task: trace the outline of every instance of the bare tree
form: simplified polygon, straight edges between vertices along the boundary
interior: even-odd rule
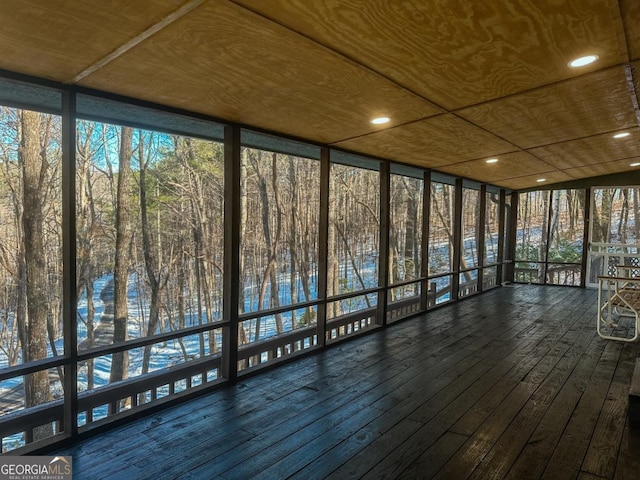
[[[120,140],[115,227],[116,233],[114,276],[114,328],[113,339],[114,343],[127,341],[128,308],[127,301],[128,280],[130,265],[130,248],[132,240],[131,212],[132,208],[131,183],[131,169],[132,141],[133,133],[130,127],[122,127]],[[127,351],[113,353],[110,376],[110,384],[127,378],[128,374],[129,360]],[[119,409],[112,405],[112,414]]]
[[[19,150],[19,159],[22,167],[23,189],[23,201],[22,224],[24,233],[22,246],[24,262],[24,274],[23,281],[26,303],[26,315],[18,318],[23,323],[22,330],[23,359],[24,363],[47,358],[47,323],[48,307],[47,302],[49,285],[47,279],[43,203],[48,164],[41,157],[42,148],[41,141],[41,114],[25,110],[20,113],[20,126],[21,136]],[[24,376],[26,407],[36,406],[52,400],[47,370],[42,370]],[[50,423],[34,429],[34,441],[53,435],[53,429]]]

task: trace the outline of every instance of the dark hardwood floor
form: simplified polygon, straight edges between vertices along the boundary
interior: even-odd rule
[[[250,479],[390,478],[409,479],[640,479],[640,432],[630,431],[627,425],[628,389],[639,345],[602,340],[595,332],[596,290],[521,285],[504,287],[428,313],[282,366],[213,393],[85,441],[59,453],[74,456],[74,479]]]

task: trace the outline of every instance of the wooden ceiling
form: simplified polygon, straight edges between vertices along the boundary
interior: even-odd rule
[[[149,101],[408,164],[430,168],[513,189],[531,188],[543,177],[549,184],[630,170],[640,155],[640,2],[636,0],[208,0],[163,0],[88,2],[62,0],[21,0],[0,2],[0,68]],[[588,53],[600,56],[596,63],[574,70],[567,62]],[[374,126],[368,120],[382,115],[392,118],[387,125]],[[613,139],[613,133],[629,131],[627,138]],[[489,165],[484,160],[495,157],[500,161]]]

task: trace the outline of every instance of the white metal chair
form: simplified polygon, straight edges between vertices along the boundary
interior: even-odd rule
[[[617,273],[621,276],[598,276],[598,308],[597,331],[602,338],[627,342],[632,342],[639,338],[640,316],[640,278],[632,275],[638,271],[638,267],[617,266]]]

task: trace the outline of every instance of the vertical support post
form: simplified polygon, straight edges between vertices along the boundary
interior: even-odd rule
[[[453,251],[453,266],[452,264],[453,278],[451,284],[451,300],[457,300],[459,297],[460,273],[461,259],[462,225],[462,210],[463,188],[463,179],[457,178],[455,182],[454,200]]]
[[[318,252],[318,300],[316,328],[317,328],[317,342],[320,347],[324,347],[326,343],[327,297],[328,262],[329,248],[328,241],[329,219],[330,159],[330,149],[327,147],[321,147],[320,170],[320,198]]]
[[[241,129],[237,126],[224,126],[224,133],[224,263],[223,282],[224,286],[223,303],[223,318],[227,325],[223,327],[222,336],[222,376],[231,382],[235,382],[237,378],[238,366],[238,327],[240,275],[239,267],[240,245],[240,225],[234,219],[241,218],[240,206],[241,138]]]
[[[502,284],[504,264],[503,266],[505,247],[505,229],[506,193],[504,189],[500,189],[499,198],[499,208],[498,231],[498,245],[497,260],[496,285]]]
[[[544,256],[543,275],[542,283],[547,285],[548,267],[548,263],[549,249],[551,238],[551,232],[552,214],[554,206],[553,203],[553,191],[549,189],[548,194],[548,208],[547,225],[546,240]]]
[[[74,91],[64,90],[62,94],[62,226],[63,232],[62,246],[63,268],[63,313],[64,353],[68,359],[64,369],[64,418],[63,427],[65,434],[73,438],[77,436],[78,430],[77,414],[78,410],[77,385],[77,316],[76,291],[77,287],[76,256],[76,204],[75,200],[76,182],[75,174],[76,166],[76,95]]]
[[[477,292],[481,293],[483,291],[484,275],[485,242],[486,226],[486,206],[487,188],[486,184],[481,184],[480,194],[478,228],[476,234],[478,261],[478,267]]]
[[[588,187],[585,191],[585,201],[584,221],[583,244],[581,267],[581,272],[580,287],[585,289],[588,270],[587,265],[589,253],[590,228],[591,222],[590,213],[591,209],[592,187]]]
[[[512,283],[515,279],[515,271],[516,259],[515,255],[516,251],[517,226],[518,208],[519,197],[517,192],[511,192],[511,200],[510,211],[507,220],[508,221],[507,228],[507,235],[506,240],[509,242],[505,246],[508,256],[511,261],[508,265],[507,270],[507,276],[506,280]]]
[[[383,326],[387,324],[387,316],[389,273],[389,238],[390,216],[390,163],[386,161],[380,161],[380,200],[379,253],[378,260],[379,264],[378,273],[378,286],[383,288],[378,292],[378,296],[376,318],[376,323]]]
[[[423,210],[422,220],[421,263],[420,274],[422,279],[421,284],[421,310],[427,310],[428,306],[428,302],[429,282],[428,278],[429,272],[429,237],[430,231],[429,227],[431,212],[431,170],[426,170],[423,175]]]

